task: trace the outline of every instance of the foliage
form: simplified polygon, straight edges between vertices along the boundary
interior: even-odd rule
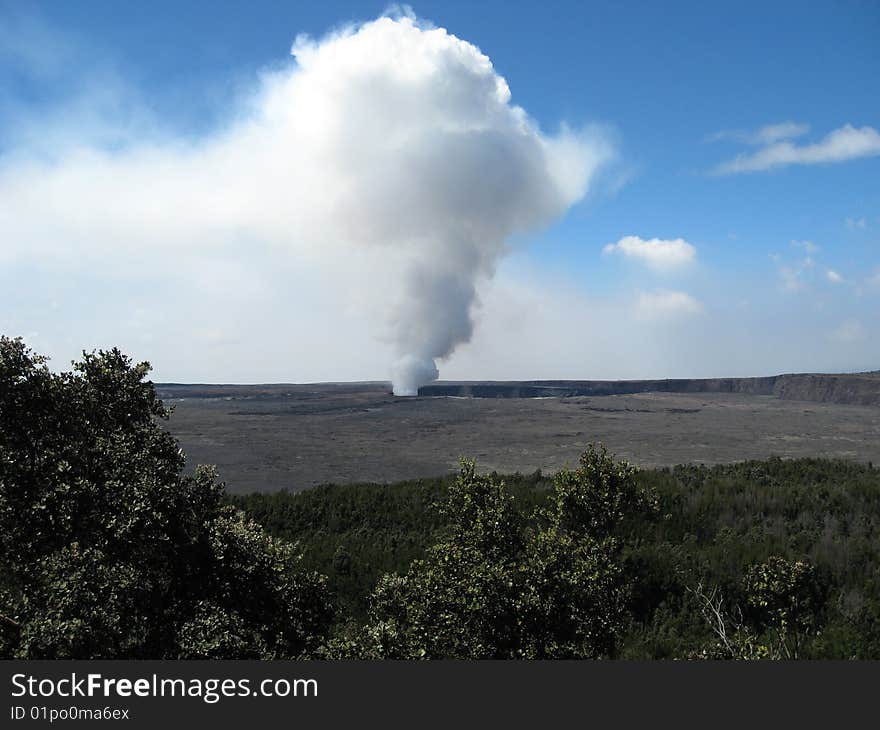
[[[329,485],[304,492],[227,496],[212,469],[200,467],[186,476],[184,456],[162,425],[170,415],[147,380],[149,364],[134,364],[117,350],[85,354],[70,372],[55,374],[19,340],[0,338],[0,656],[43,658],[413,657],[880,658],[880,470],[869,464],[820,459],[750,461],[737,464],[637,471],[600,448],[588,448],[577,467],[554,476],[481,474],[466,460],[458,476],[391,484]]]
[[[299,544],[303,552],[303,565],[326,575],[339,605],[340,615],[359,622],[365,619],[369,606],[369,595],[385,572],[405,573],[412,561],[424,556],[427,549],[442,537],[439,533],[448,526],[449,517],[438,507],[446,500],[455,477],[450,476],[385,484],[327,485],[298,493],[280,492],[243,495],[228,495],[227,500],[247,513],[274,535]],[[513,498],[513,506],[524,518],[545,501],[546,494],[552,483],[539,472],[528,475],[515,474],[504,477],[506,490]]]
[[[448,521],[447,534],[403,575],[384,575],[373,594],[370,615],[359,645],[362,656],[399,658],[586,658],[612,656],[626,615],[626,580],[617,561],[617,543],[609,531],[623,518],[617,507],[627,501],[635,509],[640,491],[632,480],[634,472],[626,464],[615,465],[606,452],[588,449],[577,472],[564,472],[557,480],[550,509],[541,509],[528,521],[518,511],[503,481],[476,473],[474,461],[465,461],[441,511]],[[589,504],[597,511],[592,521],[580,521],[577,510]]]
[[[575,470],[564,469],[558,473],[554,481],[555,489],[551,498],[553,518],[560,530],[589,534],[599,539],[609,535],[624,519],[643,515],[656,509],[655,496],[636,481],[637,469],[625,461],[615,462],[604,446],[597,449],[591,445],[580,458],[579,468]]]
[[[880,469],[835,459],[773,459],[715,466],[693,465],[635,472],[632,479],[659,509],[620,510],[624,517],[612,530],[619,554],[615,561],[627,580],[629,622],[615,643],[615,655],[627,658],[715,657],[764,658],[784,655],[768,616],[749,603],[748,571],[775,556],[811,565],[820,590],[810,630],[799,637],[798,657],[880,658]],[[299,539],[305,563],[327,574],[346,619],[339,624],[332,654],[337,656],[366,623],[370,596],[383,573],[407,574],[411,561],[428,556],[432,546],[447,539],[451,517],[431,507],[448,495],[452,480],[444,477],[387,485],[372,484],[332,485],[300,492],[229,497],[273,533]],[[539,473],[503,477],[514,508],[529,530],[545,529],[558,492],[549,478]],[[691,591],[699,585],[705,594],[724,595],[723,612],[739,644],[735,652],[719,649],[717,635],[703,613],[703,602]],[[346,575],[337,574],[333,559],[340,544],[348,557]],[[370,625],[378,635],[386,628],[373,621]]]
[[[802,560],[790,561],[778,556],[771,556],[768,560],[752,566],[747,572],[744,580],[748,606],[752,611],[757,625],[766,627],[774,634],[777,654],[786,658],[797,659],[805,637],[814,632],[819,625],[821,608],[824,603],[824,587],[820,581],[814,566]]]
[[[170,415],[146,379],[148,363],[134,364],[117,350],[85,354],[71,372],[55,374],[20,341],[0,337],[0,630],[3,655],[23,658],[296,656],[313,651],[322,640],[330,621],[324,578],[303,569],[292,545],[268,535],[244,514],[224,504],[223,489],[212,469],[199,468],[193,476],[183,476],[184,457],[174,440],[158,423]]]

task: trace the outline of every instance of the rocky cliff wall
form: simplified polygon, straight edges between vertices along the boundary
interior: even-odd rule
[[[451,382],[430,384],[419,389],[419,396],[493,397],[512,398],[559,397],[622,395],[650,392],[689,393],[738,393],[771,396],[792,400],[880,406],[880,372],[848,375],[796,374],[750,378],[637,380],[629,381],[522,381],[500,382]]]

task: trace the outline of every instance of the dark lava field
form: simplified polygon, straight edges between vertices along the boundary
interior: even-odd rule
[[[475,457],[482,471],[514,472],[551,471],[574,463],[588,442],[602,442],[616,454],[644,467],[687,463],[725,463],[755,458],[825,456],[880,463],[880,406],[826,401],[824,391],[754,392],[641,392],[621,394],[532,397],[467,397],[437,394],[408,398],[393,397],[387,383],[309,385],[156,385],[161,397],[176,410],[167,425],[188,455],[188,464],[215,464],[231,492],[302,490],[322,483],[385,482],[439,475],[455,469],[460,456]]]

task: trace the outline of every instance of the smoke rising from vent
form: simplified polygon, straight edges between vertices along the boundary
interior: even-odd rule
[[[397,357],[392,373],[395,394],[414,395],[420,385],[437,378],[436,360],[445,358],[471,337],[478,283],[492,274],[510,236],[546,224],[584,196],[594,171],[611,156],[610,147],[596,131],[576,133],[564,129],[554,137],[544,136],[521,108],[513,105],[506,81],[496,73],[489,59],[476,48],[441,29],[425,27],[410,17],[383,18],[317,43],[299,40],[293,49],[300,68],[287,80],[294,115],[303,96],[321,110],[331,132],[323,141],[332,163],[350,183],[337,214],[360,222],[354,235],[366,244],[396,248],[407,260],[399,269],[402,286],[391,315],[389,335]]]
[[[236,121],[208,138],[183,144],[178,140],[137,141],[114,150],[76,148],[48,162],[43,159],[0,172],[0,219],[9,223],[9,240],[37,255],[105,255],[127,246],[141,255],[211,257],[247,245],[254,257],[276,248],[292,258],[326,263],[329,270],[354,256],[380,262],[381,280],[360,282],[375,320],[375,333],[391,349],[394,393],[413,396],[421,385],[438,377],[437,364],[471,338],[480,285],[492,276],[510,238],[547,225],[584,197],[598,169],[613,157],[613,147],[600,128],[571,129],[564,126],[554,135],[544,134],[522,108],[512,104],[508,85],[477,47],[405,14],[350,26],[318,40],[299,37],[292,48],[295,65],[265,74],[258,92],[230,114]],[[295,311],[290,317],[309,317],[309,311]],[[38,221],[30,228],[16,221]]]

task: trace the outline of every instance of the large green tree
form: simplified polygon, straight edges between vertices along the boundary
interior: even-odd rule
[[[84,355],[71,372],[55,373],[19,339],[0,338],[0,648],[3,656],[34,658],[294,657],[311,654],[325,638],[331,618],[324,578],[301,568],[294,547],[268,535],[240,512],[222,504],[223,489],[212,469],[198,468],[193,476],[183,475],[184,457],[176,442],[159,424],[170,415],[147,378],[149,363],[134,364],[116,349]]]
[[[502,480],[476,473],[474,462],[466,460],[443,508],[450,525],[446,538],[429,549],[425,559],[414,561],[405,575],[384,575],[373,595],[370,620],[361,635],[337,648],[366,656],[398,658],[593,658],[614,656],[618,635],[626,623],[628,581],[619,559],[619,542],[613,533],[626,514],[651,508],[652,500],[635,482],[635,470],[624,462],[616,463],[605,450],[589,449],[583,456],[578,469],[558,474],[549,508],[538,510],[529,521],[522,518]]]

